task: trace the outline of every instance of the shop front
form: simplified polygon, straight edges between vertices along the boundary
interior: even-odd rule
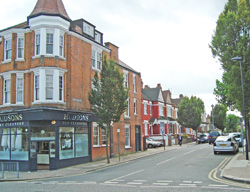
[[[90,113],[60,110],[56,109],[36,108],[38,109],[32,109],[21,111],[13,111],[10,113],[0,113],[0,162],[19,162],[20,170],[23,171],[34,171],[43,169],[52,170],[87,162],[91,161],[91,150],[90,144],[91,140],[90,123],[92,118]]]

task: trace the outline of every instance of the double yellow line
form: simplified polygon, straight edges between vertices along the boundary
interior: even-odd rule
[[[217,173],[221,170],[223,170],[228,163],[231,159],[232,158],[225,158],[216,168],[211,171],[210,172],[208,176],[209,179],[214,181],[217,182],[222,183],[228,185],[236,186],[246,188],[250,188],[250,185],[248,184],[236,182],[235,181],[225,180],[217,177]]]

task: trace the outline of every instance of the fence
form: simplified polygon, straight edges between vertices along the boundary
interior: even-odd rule
[[[0,170],[2,175],[2,179],[11,177],[15,177],[19,178],[19,163],[17,162],[0,162]]]

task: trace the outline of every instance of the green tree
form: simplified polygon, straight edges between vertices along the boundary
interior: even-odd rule
[[[217,103],[213,109],[213,113],[212,113],[214,116],[214,125],[223,132],[225,127],[226,127],[226,118],[227,108],[223,105],[218,105]]]
[[[197,137],[197,130],[200,125],[201,125],[202,121],[202,113],[204,113],[204,108],[205,110],[204,103],[201,99],[194,96],[189,97],[191,98],[185,97],[184,97],[178,107],[178,111],[177,113],[178,117],[177,121],[182,125],[185,127],[191,128],[196,131],[196,139]]]
[[[236,132],[238,127],[239,117],[237,117],[237,116],[233,114],[229,114],[226,118],[226,122],[227,132]]]
[[[105,130],[106,134],[106,149],[107,163],[110,163],[108,145],[113,123],[120,121],[120,117],[124,112],[127,107],[128,91],[124,86],[124,81],[123,76],[120,72],[114,61],[112,60],[107,61],[106,57],[105,55],[103,62],[102,69],[100,75],[96,72],[94,77],[92,81],[93,87],[88,96],[90,104],[93,105],[91,109],[95,116],[98,126]]]
[[[232,61],[232,58],[238,56],[243,58],[242,63],[242,68],[244,85],[244,91],[246,115],[246,129],[248,130],[249,125],[250,111],[250,98],[250,90],[248,85],[250,85],[250,18],[250,7],[249,0],[229,0],[225,6],[224,11],[220,15],[217,21],[216,29],[212,39],[210,47],[214,57],[218,58],[221,63],[222,68],[224,72],[222,79],[226,93],[226,99],[230,104],[230,100],[234,104],[234,108],[241,112],[242,116],[244,116],[244,111],[242,89],[241,77],[240,68],[240,63]],[[219,86],[216,87],[219,89]]]

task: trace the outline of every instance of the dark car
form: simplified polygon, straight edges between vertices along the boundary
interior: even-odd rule
[[[208,143],[208,134],[204,133],[205,134],[201,134],[198,139],[198,144],[203,143]]]
[[[210,131],[208,138],[208,142],[209,144],[214,143],[217,137],[221,135],[219,131],[212,131],[211,133]]]

